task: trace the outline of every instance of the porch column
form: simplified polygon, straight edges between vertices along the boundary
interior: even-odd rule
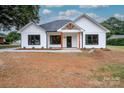
[[[46,48],[48,48],[48,33],[46,31]]]
[[[79,49],[80,47],[80,32],[78,32],[78,36],[79,44]]]
[[[63,33],[61,31],[61,48],[63,48]]]

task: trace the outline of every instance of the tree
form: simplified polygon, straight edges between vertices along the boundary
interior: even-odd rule
[[[122,35],[123,34],[124,36],[124,21],[118,19],[114,17],[110,17],[110,18],[103,22],[101,24],[105,27],[110,30],[110,34],[109,32],[108,36],[115,34],[118,35]]]
[[[39,20],[39,14],[38,16],[39,10],[39,6],[33,5],[35,6],[31,5],[3,5],[1,6],[0,7],[0,30],[9,30],[13,27],[18,30],[19,29],[23,26],[31,21],[36,22],[40,21]]]
[[[21,36],[19,32],[18,34],[16,30],[15,32],[10,32],[6,37],[6,42],[12,43],[13,42],[21,39]]]

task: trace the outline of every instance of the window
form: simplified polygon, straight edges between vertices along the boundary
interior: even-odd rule
[[[61,44],[61,36],[59,35],[51,35],[50,38],[50,44]]]
[[[40,35],[28,35],[28,45],[40,45]]]
[[[86,35],[86,45],[98,45],[98,35]]]

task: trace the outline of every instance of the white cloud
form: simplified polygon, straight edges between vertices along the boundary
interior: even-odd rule
[[[49,15],[52,11],[47,9],[45,9],[41,12],[45,15]]]
[[[65,11],[60,11],[58,16],[53,17],[51,18],[56,20],[57,19],[67,19],[74,20],[75,19],[82,14],[84,14],[82,12],[75,10],[67,10]],[[107,18],[102,17],[97,15],[94,13],[86,13],[87,15],[99,22],[105,21]]]
[[[60,11],[58,16],[54,17],[57,19],[72,19],[76,17],[74,16],[77,16],[81,14],[81,12],[76,10],[68,10],[64,11]]]
[[[98,18],[99,16],[94,13],[86,13],[87,15],[94,18]]]
[[[110,7],[107,5],[81,5],[78,7],[83,8],[95,8],[106,7]]]
[[[63,7],[65,5],[45,5],[45,7],[49,8],[56,7]]]
[[[120,14],[114,14],[113,16],[121,20],[124,20],[124,15]]]
[[[49,17],[51,18],[48,20],[54,20],[63,19],[67,19],[74,20],[75,19],[82,14],[84,14],[80,11],[76,10],[68,10],[64,11],[61,11],[58,13],[59,14],[53,17]],[[94,19],[99,22],[105,21],[107,18],[103,17],[100,16],[95,14],[96,13],[85,13]]]
[[[51,20],[56,20],[67,19],[71,19],[68,17],[63,15],[59,15],[57,16],[51,17]]]
[[[99,22],[102,22],[106,20],[107,18],[102,17],[97,15],[94,13],[86,13],[87,15]]]
[[[67,11],[63,11],[59,12],[59,15],[68,16],[73,16],[79,14],[81,14],[81,12],[76,10],[65,10]]]

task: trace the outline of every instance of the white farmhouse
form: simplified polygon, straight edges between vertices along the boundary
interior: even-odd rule
[[[93,19],[87,15],[85,14],[83,14],[73,21],[71,20],[56,20],[45,24],[39,25],[34,24],[36,23],[32,23],[32,22],[23,27],[20,31],[21,33],[21,47],[24,48],[62,48],[60,49],[67,48],[106,48],[106,33],[110,31],[109,30],[102,26],[97,22]]]

